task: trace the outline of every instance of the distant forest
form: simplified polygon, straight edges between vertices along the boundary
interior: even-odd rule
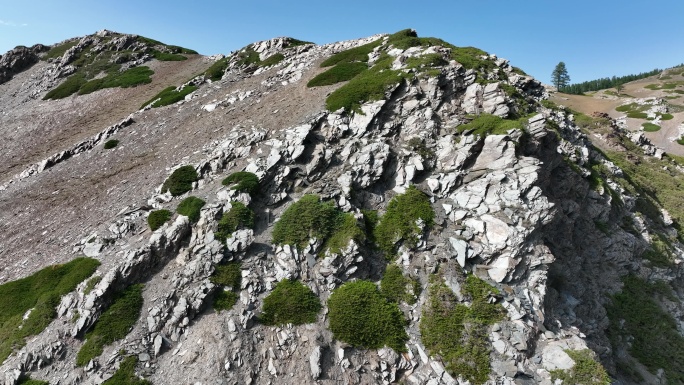
[[[560,92],[580,95],[586,92],[595,91],[616,87],[617,85],[652,76],[658,74],[663,71],[660,69],[654,69],[654,70],[637,74],[633,74],[619,77],[613,76],[610,78],[607,77],[569,85],[559,89]]]

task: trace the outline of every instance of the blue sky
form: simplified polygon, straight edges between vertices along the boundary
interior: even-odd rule
[[[108,1],[0,0],[0,54],[18,45],[52,44],[71,37],[87,35],[101,29],[138,34],[165,42],[194,49],[203,54],[228,53],[252,42],[279,36],[289,36],[322,44],[380,33],[391,33],[404,28],[415,28],[420,36],[438,37],[459,46],[474,46],[507,59],[541,81],[548,82],[554,66],[560,61],[565,61],[573,83],[611,75],[624,75],[684,63],[684,1],[678,0],[632,2],[608,0],[577,0],[570,2],[547,0],[510,1],[504,0],[396,1],[348,0],[334,2],[302,0],[222,1],[131,0]]]

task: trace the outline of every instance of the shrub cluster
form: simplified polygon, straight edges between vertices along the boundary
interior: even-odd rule
[[[571,350],[564,350],[575,362],[575,366],[569,370],[551,370],[552,381],[559,379],[563,381],[563,384],[603,385],[609,385],[613,382],[601,364],[594,359],[592,350],[587,349],[579,351]]]
[[[489,293],[496,293],[496,289],[471,274],[466,280],[463,293],[471,298],[471,307],[460,303],[452,291],[442,281],[435,281],[430,285],[428,302],[424,305],[420,326],[422,341],[431,354],[439,354],[444,362],[446,370],[454,376],[459,375],[474,383],[480,384],[485,382],[489,377],[490,370],[488,334],[487,326],[503,319],[505,312],[501,305],[489,303]]]
[[[355,76],[368,69],[367,63],[363,62],[350,62],[352,63],[343,62],[338,64],[326,71],[316,76],[307,83],[307,87],[313,87],[330,85],[349,80],[355,77]]]
[[[179,54],[157,51],[159,50],[156,50],[152,51],[152,56],[156,59],[160,61],[183,61],[188,59],[184,56]]]
[[[142,105],[141,109],[151,104],[151,107],[154,108],[166,106],[173,104],[185,99],[185,97],[193,92],[199,88],[196,86],[186,86],[178,91],[175,86],[171,86],[166,88],[149,100]]]
[[[276,54],[270,56],[264,60],[260,62],[259,61],[259,66],[264,67],[272,66],[277,64],[281,62],[281,61],[285,59],[284,55],[280,53],[276,53]]]
[[[389,264],[386,268],[380,284],[380,292],[390,301],[398,303],[402,301],[412,304],[416,302],[420,289],[420,283],[417,281],[404,276],[400,267],[395,264]]]
[[[101,89],[118,87],[125,88],[133,87],[142,84],[152,83],[150,76],[155,72],[145,66],[138,67],[134,67],[122,72],[113,69],[108,75],[103,78],[93,79],[82,85],[78,91],[79,95],[88,94]]]
[[[224,58],[217,61],[208,68],[205,72],[205,79],[209,79],[215,81],[221,80],[228,66],[228,57],[224,57]]]
[[[137,284],[129,287],[122,292],[118,293],[109,308],[103,313],[95,324],[92,330],[86,334],[86,341],[77,354],[76,363],[79,366],[84,366],[92,359],[97,357],[102,354],[104,346],[108,345],[125,337],[133,326],[137,321],[140,315],[143,303],[142,290],[143,284]]]
[[[469,123],[463,124],[457,127],[457,132],[473,135],[487,136],[488,135],[498,135],[507,134],[510,129],[523,129],[523,123],[524,119],[518,120],[514,120],[504,119],[494,115],[488,114],[482,114],[473,119]]]
[[[152,383],[146,380],[140,379],[135,373],[135,368],[138,361],[137,356],[128,356],[121,362],[118,370],[109,379],[102,383],[102,385],[152,385]]]
[[[117,147],[119,141],[115,139],[111,139],[111,140],[106,141],[103,146],[105,150],[106,149],[111,149]]]
[[[21,378],[17,384],[18,385],[49,385],[49,382],[45,381],[31,379],[30,377],[26,376],[22,378]]]
[[[0,339],[0,363],[6,359],[13,350],[24,345],[26,337],[38,334],[44,330],[56,315],[56,308],[62,296],[74,290],[77,285],[94,273],[100,263],[96,259],[82,257],[73,260],[65,264],[46,267],[30,276],[0,285]],[[29,309],[33,309],[27,319],[22,318]]]
[[[236,185],[232,187],[235,191],[243,193],[247,193],[251,195],[258,193],[259,189],[259,180],[257,176],[250,172],[242,171],[233,173],[224,179],[223,178],[222,185],[227,186]]]
[[[418,224],[419,220],[426,228],[430,228],[434,223],[434,218],[435,214],[428,197],[414,186],[410,186],[404,194],[398,195],[393,198],[388,205],[386,213],[375,228],[374,235],[380,249],[385,252],[388,257],[395,255],[398,242],[403,241],[406,246],[413,247],[418,243],[419,239],[422,234],[422,230]]]
[[[185,165],[175,170],[167,179],[162,186],[161,191],[162,193],[169,191],[174,196],[178,196],[192,190],[192,184],[197,181],[199,177],[194,167],[189,165]]]
[[[319,298],[306,286],[300,282],[295,280],[284,279],[277,284],[275,288],[264,300],[263,312],[260,318],[261,322],[267,325],[275,325],[292,324],[297,325],[316,322],[317,316],[321,308],[321,304]]]
[[[176,212],[181,215],[187,216],[193,223],[198,221],[200,217],[200,212],[202,208],[206,203],[205,201],[199,198],[192,196],[190,196],[181,201],[177,207]]]
[[[218,224],[217,232],[215,234],[215,238],[223,242],[232,235],[232,233],[239,229],[246,228],[254,228],[254,213],[251,209],[240,202],[234,201],[231,204],[231,208],[226,214],[225,212]]]
[[[147,219],[147,221],[149,226],[152,231],[156,231],[158,229],[171,218],[171,213],[169,210],[163,209],[151,211]]]
[[[210,281],[220,287],[219,288],[214,297],[213,307],[216,311],[227,310],[231,309],[238,300],[238,293],[241,288],[241,277],[240,262],[230,262],[223,265],[217,265],[214,272],[210,278]]]
[[[354,345],[370,349],[375,349],[388,346],[399,352],[406,351],[405,344],[408,339],[405,329],[406,321],[401,311],[396,303],[388,301],[380,292],[374,283],[367,281],[360,280],[353,282],[348,282],[336,289],[331,295],[328,301],[330,329],[338,340]]]

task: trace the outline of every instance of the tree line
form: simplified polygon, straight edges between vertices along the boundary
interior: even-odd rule
[[[654,69],[654,70],[637,74],[633,74],[617,77],[615,76],[602,78],[558,87],[559,92],[571,94],[577,94],[579,95],[588,92],[617,87],[625,83],[659,74],[663,70],[659,69]]]

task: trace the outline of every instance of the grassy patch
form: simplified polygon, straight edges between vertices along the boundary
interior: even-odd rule
[[[381,281],[381,293],[390,301],[399,303],[399,302],[403,301],[409,304],[415,303],[419,293],[416,289],[420,287],[419,282],[416,286],[417,281],[416,281],[404,276],[400,267],[395,264],[389,264],[386,268]]]
[[[504,119],[494,115],[488,114],[481,114],[469,122],[470,123],[463,124],[457,127],[457,131],[463,134],[478,135],[482,136],[507,134],[510,129],[523,129],[523,121],[527,119],[515,120]]]
[[[684,82],[679,81],[681,82],[667,82],[659,84],[650,84],[644,87],[645,88],[652,90],[671,90],[676,88],[681,85],[684,85]]]
[[[116,147],[119,143],[119,141],[115,139],[112,139],[107,141],[103,144],[104,149],[112,149]]]
[[[381,70],[376,68],[377,64],[372,69],[362,72],[347,83],[330,94],[326,100],[326,108],[331,111],[335,111],[342,108],[348,111],[360,111],[360,106],[365,102],[384,99],[388,88],[401,82],[407,75],[399,71],[394,71],[387,69]]]
[[[661,120],[670,120],[674,118],[675,117],[671,114],[667,113],[662,113],[664,114],[657,114],[660,116]]]
[[[575,366],[569,370],[551,370],[552,381],[559,379],[563,381],[563,384],[603,385],[610,385],[611,381],[610,377],[601,364],[594,359],[592,350],[580,350],[582,351],[564,350],[575,362]]]
[[[231,262],[221,265],[217,265],[214,272],[210,278],[210,281],[221,288],[217,291],[214,297],[213,307],[216,311],[227,310],[231,309],[234,306],[238,299],[238,293],[241,289],[241,281],[242,277],[240,268],[241,266],[239,262]]]
[[[217,81],[221,80],[228,66],[229,57],[225,57],[217,61],[213,64],[206,70],[204,75],[206,79],[209,79],[213,81]]]
[[[125,290],[117,295],[110,307],[103,313],[95,324],[92,330],[86,334],[86,341],[77,354],[76,363],[79,366],[84,366],[91,360],[101,355],[105,346],[110,344],[125,337],[139,318],[143,303],[142,291],[143,285],[137,284],[129,287]]]
[[[155,51],[152,51],[152,56],[156,59],[160,61],[183,61],[188,59],[184,56],[179,54],[174,53],[162,52],[157,50],[153,50]]]
[[[368,65],[364,62],[343,62],[338,64],[326,71],[316,76],[307,83],[307,87],[313,87],[330,85],[349,80],[364,71],[368,70]]]
[[[171,86],[166,88],[159,93],[155,96],[146,102],[140,107],[141,109],[151,104],[152,103],[151,107],[154,108],[170,105],[178,102],[185,99],[186,96],[198,89],[198,86],[185,86],[182,90],[177,90],[175,86]]]
[[[75,259],[65,264],[49,266],[27,277],[0,285],[0,362],[4,361],[11,352],[25,344],[24,338],[41,333],[49,324],[56,315],[55,309],[62,296],[74,290],[78,284],[94,273],[100,263],[94,259],[84,257]],[[23,317],[25,313],[33,308],[25,321]]]
[[[259,62],[259,66],[262,67],[267,67],[275,65],[279,63],[285,59],[284,55],[280,53],[276,53],[276,54],[270,56],[262,61]]]
[[[664,369],[668,384],[678,384],[684,382],[684,371],[680,368],[684,367],[684,338],[679,333],[677,327],[677,321],[667,312],[662,307],[659,302],[672,295],[668,285],[649,283],[642,279],[633,275],[625,277],[623,290],[612,297],[612,303],[606,307],[610,323],[608,332],[615,351],[619,345],[627,347],[631,355],[646,367],[653,375],[660,369]]]
[[[247,193],[251,195],[258,193],[259,189],[259,181],[258,177],[254,173],[242,171],[233,173],[224,179],[223,178],[222,184],[225,186],[232,186],[232,190],[243,193]]]
[[[192,190],[192,184],[197,181],[199,177],[194,167],[189,165],[186,165],[176,169],[162,185],[161,192],[164,193],[168,191],[174,196],[178,196]]]
[[[627,117],[629,118],[638,119],[647,119],[648,117],[647,113],[643,112],[636,112],[635,111],[627,113]]]
[[[74,74],[66,79],[65,81],[58,86],[47,93],[43,98],[43,100],[56,99],[62,99],[77,93],[82,86],[87,83],[87,79],[81,74]]]
[[[226,213],[224,213],[218,224],[217,231],[215,234],[215,238],[223,242],[232,235],[232,233],[239,229],[246,228],[254,228],[254,213],[251,209],[240,202],[234,201],[231,204],[231,209]]]
[[[168,210],[164,209],[156,210],[151,212],[148,216],[147,221],[149,226],[152,231],[155,231],[164,225],[171,217],[172,213]]]
[[[101,281],[102,277],[100,276],[94,276],[87,281],[86,286],[84,290],[84,294],[87,295],[94,289],[97,284]]]
[[[471,306],[459,303],[454,293],[442,281],[436,281],[431,284],[429,290],[429,301],[424,305],[420,326],[422,340],[430,354],[440,356],[445,366],[446,370],[454,376],[459,375],[472,382],[478,384],[484,383],[489,377],[490,369],[490,362],[489,357],[491,349],[488,342],[488,333],[487,326],[497,322],[504,318],[505,312],[501,305],[489,303],[489,293],[496,293],[496,289],[473,275],[468,275],[464,286],[464,294],[470,298]]]
[[[261,322],[267,325],[276,325],[291,324],[298,325],[316,322],[317,316],[321,308],[321,304],[319,298],[306,286],[300,282],[295,280],[284,279],[278,283],[273,291],[264,299],[263,312],[260,318]]]
[[[374,235],[380,249],[385,252],[388,257],[394,255],[397,249],[397,244],[401,241],[408,247],[414,247],[418,242],[423,230],[417,223],[421,222],[425,228],[430,228],[434,222],[434,211],[428,197],[424,193],[412,186],[410,186],[405,193],[394,197],[387,206],[387,211],[375,228]]]
[[[380,39],[373,42],[340,52],[332,56],[321,63],[321,67],[328,67],[336,65],[339,63],[343,63],[362,62],[367,63],[369,59],[368,55],[377,47],[381,45],[383,41]]]
[[[79,95],[88,94],[101,89],[118,87],[125,88],[133,87],[142,84],[151,83],[153,80],[149,77],[155,72],[145,66],[135,67],[122,72],[116,71],[111,72],[103,78],[93,79],[82,85],[78,91]]]
[[[181,201],[177,207],[176,212],[181,215],[187,216],[193,223],[198,221],[200,217],[200,212],[202,208],[206,203],[205,201],[199,198],[192,196],[190,196]]]
[[[27,376],[23,376],[17,383],[17,385],[49,385],[49,382],[45,381],[31,379],[31,378]]]
[[[238,52],[237,55],[238,60],[237,63],[240,66],[249,66],[253,64],[257,64],[261,61],[259,53],[256,52],[251,45]]]
[[[642,124],[643,129],[647,132],[655,132],[659,130],[660,130],[661,127],[658,125],[652,123],[646,122]]]
[[[138,361],[137,356],[129,356],[122,361],[118,369],[111,378],[102,383],[102,385],[152,385],[152,383],[146,380],[138,378],[135,373],[135,368]]]
[[[52,47],[43,58],[45,60],[53,59],[61,57],[71,48],[78,44],[78,39],[73,41],[65,42],[65,43]]]
[[[367,281],[360,280],[353,282],[349,282],[336,289],[331,295],[328,301],[330,329],[333,333],[335,338],[355,346],[359,346],[370,349],[375,349],[388,346],[399,352],[406,351],[405,343],[409,339],[404,328],[406,321],[397,304],[389,301],[381,294],[374,283]]]

